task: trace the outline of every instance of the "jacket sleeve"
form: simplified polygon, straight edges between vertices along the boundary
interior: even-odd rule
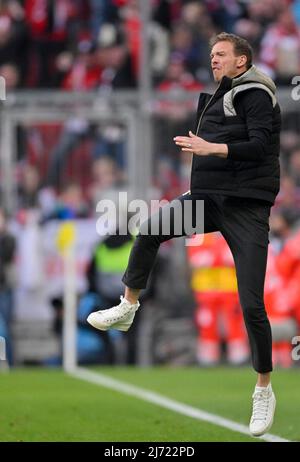
[[[228,159],[239,161],[260,161],[266,154],[266,149],[270,142],[272,128],[273,108],[270,96],[263,89],[251,89],[236,96],[234,103],[237,114],[239,115],[245,120],[249,139],[242,142],[232,143],[228,143]]]

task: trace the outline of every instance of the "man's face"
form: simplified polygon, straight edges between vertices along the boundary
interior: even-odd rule
[[[215,81],[218,82],[225,76],[232,78],[247,70],[246,63],[246,58],[244,55],[240,56],[236,56],[234,52],[234,44],[228,41],[220,41],[214,45],[211,51],[210,58],[211,56],[211,65],[214,78]]]

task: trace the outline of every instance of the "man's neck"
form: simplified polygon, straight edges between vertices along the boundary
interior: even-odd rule
[[[246,69],[244,70],[233,77],[231,78],[233,79],[237,78],[241,76],[249,70],[250,69]]]

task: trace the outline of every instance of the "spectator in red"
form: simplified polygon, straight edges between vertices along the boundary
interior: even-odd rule
[[[101,80],[102,68],[97,58],[95,45],[87,39],[82,39],[78,45],[78,54],[74,60],[71,68],[63,80],[61,86],[62,89],[72,91],[80,91],[91,90],[97,88]],[[61,60],[58,60],[58,67],[62,62],[63,56],[60,56]]]
[[[291,339],[296,333],[296,310],[299,305],[299,277],[300,272],[291,271],[290,265],[293,264],[290,257],[285,249],[286,243],[288,251],[289,243],[294,232],[294,216],[287,210],[282,209],[272,214],[270,222],[271,229],[265,286],[265,305],[270,320],[272,331],[272,342],[273,358],[274,364],[283,367],[289,367],[292,365],[291,348]],[[298,287],[296,294],[295,287]]]
[[[44,0],[25,0],[25,7],[26,19],[32,40],[34,52],[32,57],[35,64],[36,72],[31,72],[31,78],[30,85],[45,87],[53,86],[52,76],[54,71],[54,65],[56,56],[65,49],[68,37],[68,28],[71,20],[75,18],[77,13],[76,4],[70,0],[58,0],[54,1]]]
[[[237,289],[236,275],[233,258],[225,239],[218,233],[210,233],[204,236],[203,242],[199,245],[187,246],[187,255],[191,273],[191,285],[196,305],[196,322],[198,330],[197,349],[197,359],[201,365],[217,365],[221,358],[221,350],[222,342],[226,343],[226,356],[229,363],[237,365],[245,363],[249,356],[249,351]],[[197,240],[196,235],[192,239]]]

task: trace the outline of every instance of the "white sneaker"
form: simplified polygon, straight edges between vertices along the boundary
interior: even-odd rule
[[[105,331],[111,328],[116,329],[122,331],[128,331],[133,321],[135,314],[136,310],[139,308],[140,304],[138,301],[135,305],[130,303],[121,295],[121,303],[117,306],[112,307],[112,308],[91,313],[87,318],[87,322],[97,329]]]
[[[256,386],[253,396],[253,410],[249,426],[250,432],[253,436],[260,436],[267,432],[271,427],[273,423],[274,416],[276,404],[275,396],[272,390],[271,383],[266,387],[260,387]]]

